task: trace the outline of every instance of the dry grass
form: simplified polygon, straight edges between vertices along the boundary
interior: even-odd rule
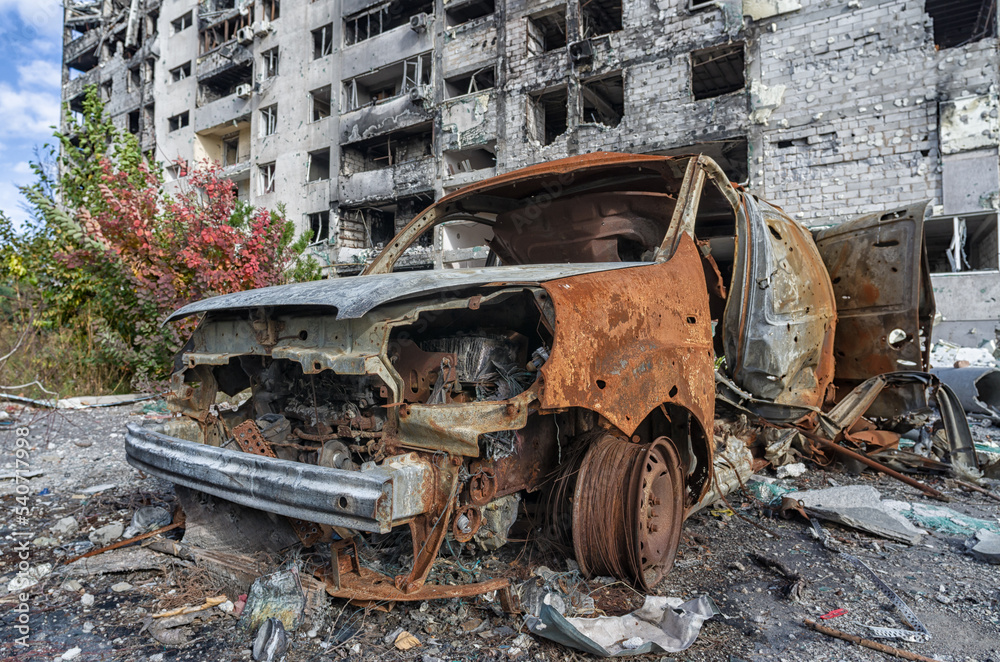
[[[7,387],[29,385],[18,389],[4,388],[0,392],[40,399],[81,395],[98,395],[129,392],[130,386],[126,373],[104,357],[93,344],[75,329],[40,329],[28,322],[16,322],[3,319],[0,323],[0,357],[7,357],[0,361],[0,385]]]

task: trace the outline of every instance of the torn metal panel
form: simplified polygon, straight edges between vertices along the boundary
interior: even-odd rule
[[[166,321],[175,321],[194,314],[231,309],[249,309],[263,307],[317,306],[337,310],[337,320],[355,319],[384,304],[409,298],[438,294],[444,292],[458,293],[482,286],[501,287],[508,284],[521,283],[534,284],[571,276],[613,270],[636,265],[629,263],[606,264],[534,265],[382,274],[364,279],[332,279],[284,285],[214,297],[184,306],[171,315]]]
[[[930,348],[934,301],[923,243],[924,202],[911,207],[862,217],[817,233],[816,242],[834,289],[839,320],[834,347],[837,383],[847,390],[874,375],[891,372],[927,369]],[[891,398],[885,397],[876,403],[875,415],[887,416],[924,405],[921,388],[909,390],[893,389]]]
[[[737,384],[757,397],[779,404],[818,407],[823,403],[827,388],[833,377],[833,343],[836,320],[834,293],[817,249],[808,231],[774,207],[745,195],[737,217],[737,255],[724,315],[726,368]]]
[[[713,352],[705,282],[698,251],[690,237],[684,236],[674,257],[669,262],[591,275],[576,276],[544,284],[556,309],[556,334],[550,358],[542,368],[545,384],[541,400],[545,408],[583,407],[601,414],[629,436],[649,413],[663,403],[675,403],[693,412],[704,430],[712,429],[714,406]],[[650,282],[669,284],[662,287],[649,287]]]
[[[478,457],[480,453],[479,439],[482,434],[506,430],[519,430],[527,424],[528,406],[536,397],[535,390],[531,389],[507,401],[489,401],[452,404],[430,405],[413,404],[399,406],[399,433],[402,444],[406,447],[445,451],[471,457]]]
[[[964,368],[935,368],[930,371],[942,382],[954,390],[966,412],[975,415],[988,417],[996,423],[1000,423],[1000,370],[988,367],[968,367]]]

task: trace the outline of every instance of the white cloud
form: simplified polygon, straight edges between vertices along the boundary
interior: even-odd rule
[[[61,84],[61,74],[60,67],[55,63],[51,61],[41,60],[35,60],[17,67],[20,87],[25,87],[60,88]]]
[[[25,26],[39,33],[46,33],[61,32],[61,28],[63,16],[63,10],[59,0],[0,0],[0,14],[7,14],[16,12]]]
[[[0,126],[0,137],[15,138],[22,140],[47,139],[53,131],[50,127],[58,124],[60,108],[60,99],[58,91],[46,92],[16,89],[5,83],[0,83],[0,117],[4,118]]]
[[[26,204],[17,187],[20,184],[26,184],[31,182],[30,178],[20,181],[0,181],[0,210],[13,220],[20,226],[32,217],[26,208]]]

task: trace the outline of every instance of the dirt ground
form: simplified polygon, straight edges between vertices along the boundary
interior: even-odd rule
[[[186,627],[182,646],[163,645],[149,634],[152,613],[201,601],[221,591],[202,571],[162,554],[162,567],[70,578],[63,567],[67,559],[93,548],[87,534],[114,521],[127,526],[136,508],[151,505],[173,509],[173,487],[153,477],[142,477],[125,463],[123,446],[125,421],[146,415],[157,406],[148,404],[78,411],[7,408],[8,418],[0,421],[0,498],[5,516],[0,519],[0,585],[3,617],[0,657],[5,660],[250,660],[253,634],[238,629],[236,618],[215,607]],[[723,614],[706,622],[697,641],[686,652],[642,658],[702,661],[882,660],[883,654],[810,631],[801,622],[842,607],[847,613],[824,624],[864,636],[862,624],[905,627],[887,598],[849,562],[817,541],[805,520],[767,517],[747,496],[736,494],[729,502],[745,520],[725,509],[699,512],[687,522],[676,565],[655,593],[687,599],[708,594]],[[592,657],[528,634],[522,617],[503,614],[497,603],[478,598],[398,605],[389,612],[354,607],[327,597],[310,614],[310,622],[291,635],[289,662],[320,660],[576,660]],[[1000,662],[1000,568],[970,556],[966,536],[931,531],[918,545],[907,546],[832,524],[823,524],[841,549],[862,559],[913,609],[932,635],[926,643],[886,642],[937,660]],[[616,616],[637,608],[644,598],[620,583],[586,582],[572,571],[574,564],[524,530],[523,538],[494,553],[444,555],[435,571],[440,579],[462,580],[510,577],[515,587],[537,582],[541,565],[559,573],[559,586],[572,597],[591,596],[597,609]],[[856,475],[812,467],[789,483],[803,490],[855,484],[872,485],[886,498],[936,504],[913,489],[879,474]],[[952,497],[955,511],[1000,523],[1000,503],[939,478],[923,478]],[[8,593],[24,559],[33,573],[48,570],[33,586]],[[413,634],[420,644],[404,652],[393,645],[400,629]],[[77,530],[56,533],[50,529],[66,516],[75,518]],[[976,424],[974,436],[996,436],[1000,430]],[[10,477],[15,469],[34,476],[20,484]]]

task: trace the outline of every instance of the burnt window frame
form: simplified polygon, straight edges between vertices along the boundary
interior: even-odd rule
[[[689,72],[690,80],[689,87],[692,99],[697,101],[716,98],[746,89],[747,84],[746,67],[746,44],[742,41],[724,43],[704,48],[694,50],[689,53]],[[733,83],[712,86],[705,84],[706,73],[698,70],[714,68],[721,70],[726,66],[730,66],[734,58],[739,60],[740,68],[731,67],[732,71],[738,71],[740,78],[738,87]]]

